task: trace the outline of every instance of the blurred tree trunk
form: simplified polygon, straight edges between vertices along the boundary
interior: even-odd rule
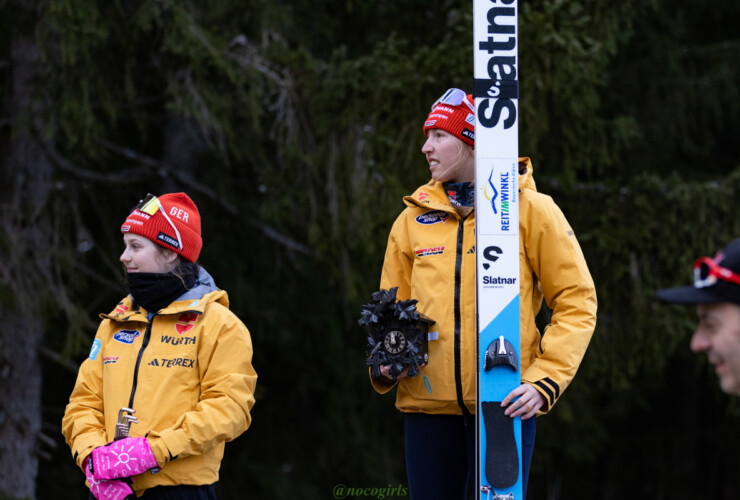
[[[51,186],[51,166],[32,137],[30,123],[33,115],[31,93],[39,55],[32,39],[14,29],[10,49],[10,81],[4,96],[3,112],[11,121],[10,133],[4,137],[2,180],[0,184],[0,272],[2,277],[0,311],[0,448],[0,497],[35,499],[35,485],[38,467],[39,441],[41,430],[41,367],[38,353],[44,335],[42,318],[38,313],[39,282],[34,278],[49,262],[50,236],[41,211]],[[24,14],[31,14],[33,6],[27,5]]]
[[[179,180],[184,176],[188,179],[196,179],[196,174],[201,157],[207,150],[206,145],[198,131],[198,124],[181,116],[172,113],[168,113],[164,132],[162,161],[179,174]],[[163,184],[163,192],[173,192],[182,189],[173,177],[169,175]]]

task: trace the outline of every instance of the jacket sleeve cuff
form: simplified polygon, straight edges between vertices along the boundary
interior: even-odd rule
[[[152,431],[146,436],[157,464],[162,467],[167,463],[174,459],[185,450],[188,442],[187,436],[183,430],[174,430],[168,429],[161,432]]]
[[[73,456],[75,461],[80,468],[83,469],[83,462],[91,453],[94,448],[107,444],[106,442],[102,442],[98,439],[81,437],[76,440],[73,450]]]
[[[561,393],[561,388],[557,383],[553,382],[551,378],[547,377],[535,380],[531,380],[531,377],[522,377],[522,381],[534,387],[544,398],[545,404],[541,409],[542,414],[548,413],[554,405]]]

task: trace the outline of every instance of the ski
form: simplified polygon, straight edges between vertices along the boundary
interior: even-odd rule
[[[476,431],[478,444],[476,470],[478,489],[477,498],[485,500],[522,500],[521,421],[505,415],[500,401],[520,384],[520,321],[518,150],[518,51],[517,0],[474,0],[474,77],[473,94],[476,110],[475,145],[476,167],[475,183],[476,251],[476,268],[477,360],[477,392]]]

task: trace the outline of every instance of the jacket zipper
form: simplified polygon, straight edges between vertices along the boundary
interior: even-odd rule
[[[139,369],[143,354],[150,340],[152,327],[154,316],[149,320],[149,323],[147,325],[141,347],[138,354],[135,366],[133,377],[133,382],[128,408],[133,408],[134,397],[137,387]]]
[[[464,416],[469,416],[470,413],[464,403],[462,383],[461,352],[461,332],[462,322],[461,299],[462,271],[464,224],[467,216],[459,220],[457,235],[455,275],[454,304],[454,365],[457,402]]]

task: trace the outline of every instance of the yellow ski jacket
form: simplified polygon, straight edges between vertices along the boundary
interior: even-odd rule
[[[200,298],[175,301],[150,319],[143,308],[136,309],[129,297],[120,302],[113,312],[101,315],[102,321],[98,329],[89,358],[82,363],[75,386],[63,418],[62,431],[79,467],[95,447],[105,445],[114,439],[119,410],[126,407],[134,409],[138,422],[130,427],[130,437],[146,436],[160,469],[156,474],[148,472],[135,476],[132,488],[139,497],[145,490],[158,485],[202,485],[216,483],[225,442],[235,439],[250,426],[257,375],[252,366],[252,342],[247,328],[228,308],[227,293],[214,288]]]
[[[417,310],[437,322],[428,328],[437,339],[429,341],[429,362],[423,369],[431,384],[432,393],[427,392],[422,376],[401,379],[395,383],[379,379],[370,379],[376,391],[383,394],[398,384],[396,406],[400,411],[443,414],[475,413],[476,378],[475,269],[476,264],[474,211],[463,217],[452,206],[442,185],[433,180],[403,199],[407,207],[397,218],[390,233],[379,287],[386,289],[398,286],[398,299],[418,299]],[[546,404],[539,414],[548,412],[572,380],[585,353],[595,327],[597,303],[594,285],[575,235],[561,211],[550,197],[536,191],[530,158],[521,158],[528,171],[519,177],[520,207],[520,364],[523,382],[533,385],[545,398]],[[541,334],[535,326],[535,318],[541,307],[543,297],[552,312],[551,320]]]

